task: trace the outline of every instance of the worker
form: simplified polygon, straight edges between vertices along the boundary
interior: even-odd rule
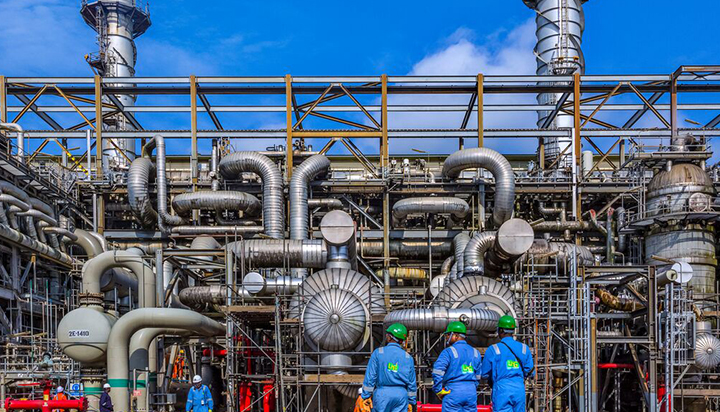
[[[56,395],[51,399],[56,400],[68,400],[68,396],[64,393],[64,389],[61,385],[56,388]],[[58,409],[54,409],[53,412],[62,412],[62,410]]]
[[[417,384],[414,360],[404,349],[408,334],[407,329],[403,324],[395,323],[387,328],[385,337],[386,345],[375,350],[371,355],[367,368],[362,387],[360,396],[356,404],[361,412],[411,412],[416,409],[417,401]]]
[[[464,323],[457,321],[448,323],[445,333],[445,343],[446,347],[439,356],[432,369],[433,389],[442,402],[442,411],[447,412],[477,412],[477,389],[480,378],[479,372],[482,359],[481,353],[466,342],[467,329]]]
[[[500,318],[498,324],[498,334],[500,342],[492,345],[487,349],[481,370],[482,377],[488,380],[492,390],[493,412],[516,412],[525,411],[525,379],[534,375],[534,361],[530,350],[527,345],[517,341],[513,337],[515,332],[516,322],[512,316],[506,315]]]
[[[193,385],[188,392],[186,407],[186,412],[190,412],[191,410],[194,412],[212,412],[213,406],[213,401],[211,393],[209,389],[206,385],[203,385],[201,376],[195,375],[192,380]]]
[[[100,408],[100,412],[113,412],[114,410],[112,400],[109,394],[111,390],[111,386],[106,382],[103,386],[103,392],[101,393],[99,406]]]

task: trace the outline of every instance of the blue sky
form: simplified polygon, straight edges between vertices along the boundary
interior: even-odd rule
[[[408,74],[533,73],[536,65],[532,50],[534,43],[534,13],[519,0],[431,1],[251,1],[176,1],[154,1],[150,5],[153,26],[137,40],[138,54],[137,74],[141,76],[178,75],[329,75]],[[720,53],[717,22],[720,2],[716,0],[654,0],[592,0],[585,4],[586,24],[583,46],[587,63],[587,73],[670,73],[682,64],[717,64]],[[0,0],[0,13],[3,17],[0,33],[0,74],[11,76],[83,76],[91,74],[82,56],[96,49],[94,32],[84,24],[79,14],[80,0]],[[488,121],[487,127],[514,127],[506,123],[514,119],[498,117]],[[162,120],[150,119],[148,125],[159,126]],[[275,124],[258,120],[256,127]],[[199,127],[212,127],[205,118]],[[532,122],[535,115],[531,113],[524,121]]]

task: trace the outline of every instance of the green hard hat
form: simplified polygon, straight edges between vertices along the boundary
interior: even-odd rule
[[[466,325],[462,322],[458,321],[454,321],[449,323],[446,329],[445,333],[453,333],[466,334],[467,330]]]
[[[399,323],[394,323],[387,328],[386,332],[390,334],[396,338],[401,340],[405,340],[406,339],[408,334],[407,329],[403,324]]]
[[[500,329],[515,329],[516,327],[516,322],[515,318],[509,315],[505,315],[499,318],[498,327]]]

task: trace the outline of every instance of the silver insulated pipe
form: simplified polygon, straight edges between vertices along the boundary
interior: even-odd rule
[[[262,178],[263,192],[263,223],[266,235],[275,239],[284,239],[284,216],[283,183],[280,171],[270,158],[256,152],[240,151],[231,154],[223,158],[219,164],[220,174],[227,179],[238,179],[243,172],[252,172],[257,174]]]
[[[486,148],[471,148],[457,151],[446,158],[442,169],[443,176],[453,179],[459,177],[462,171],[467,169],[484,168],[491,172],[495,179],[495,197],[493,211],[493,219],[496,226],[500,226],[504,222],[508,220],[512,217],[514,208],[515,188],[515,177],[511,165],[504,156],[493,150]]]
[[[309,223],[308,198],[309,183],[319,175],[328,171],[331,165],[330,160],[324,155],[319,154],[309,157],[293,170],[293,174],[290,183],[289,193],[290,211],[290,239],[308,239]]]
[[[496,330],[498,321],[501,315],[497,312],[489,309],[461,308],[451,309],[437,306],[426,309],[407,309],[394,311],[385,316],[384,320],[384,324],[401,323],[411,330],[427,330],[435,332],[444,332],[448,324],[453,321],[461,321],[466,325],[469,330],[491,332]]]
[[[535,51],[537,64],[536,75],[569,75],[578,71],[584,74],[585,62],[581,46],[585,22],[584,18],[583,5],[587,0],[523,0],[526,5],[536,11],[536,34],[537,40]],[[549,121],[550,111],[539,111],[537,125],[542,128],[550,127],[555,128],[574,128],[574,120],[572,115],[558,114],[552,122]],[[545,155],[546,161],[553,162],[563,150],[571,144],[571,137],[569,133],[567,137],[550,138],[545,141]],[[542,93],[537,96],[538,103],[542,105],[554,105],[562,98],[562,94]],[[560,166],[567,166],[561,162]]]
[[[454,221],[460,221],[466,217],[470,212],[470,208],[468,204],[465,200],[454,197],[421,197],[417,198],[408,198],[400,200],[393,205],[392,212],[392,216],[396,223],[399,223],[411,214],[427,213],[440,214],[449,214]]]
[[[463,271],[464,275],[474,275],[479,274],[498,275],[510,264],[530,249],[533,244],[534,234],[532,227],[525,220],[513,218],[502,224],[497,232],[483,232],[475,235],[467,245],[464,254],[464,266]]]

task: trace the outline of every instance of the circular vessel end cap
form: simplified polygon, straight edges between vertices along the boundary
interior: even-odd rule
[[[343,245],[352,239],[355,234],[355,227],[354,222],[350,216],[346,212],[339,210],[335,210],[326,214],[321,221],[320,228],[323,238],[332,245]]]
[[[534,232],[529,223],[522,219],[514,218],[502,224],[497,233],[496,241],[501,250],[510,255],[515,256],[521,255],[529,250],[533,243],[534,239]]]

